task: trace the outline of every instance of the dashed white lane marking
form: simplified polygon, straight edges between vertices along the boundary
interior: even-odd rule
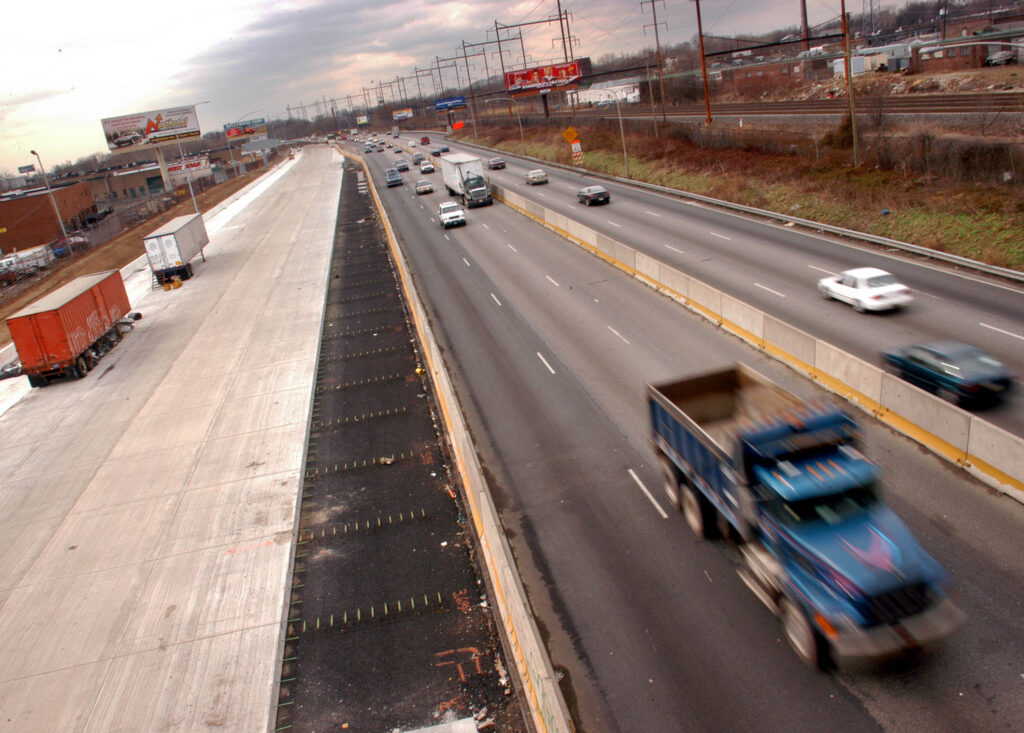
[[[628,345],[630,342],[624,337],[615,329],[610,326],[607,326],[608,330],[609,330]]]
[[[618,228],[621,228],[621,225],[613,221],[609,220],[607,220],[607,223]]]
[[[731,237],[726,236],[712,231],[707,232],[711,235],[724,240],[731,241]]]
[[[540,352],[536,352],[538,357],[549,371],[551,374],[555,374],[555,371]]]
[[[833,276],[837,274],[829,270],[812,265],[808,265],[809,268],[828,275]]]
[[[671,245],[666,244],[664,247],[673,251],[681,254],[685,253],[684,251],[677,248]]]
[[[507,245],[513,252],[517,253],[518,251],[513,245],[509,244]]]
[[[469,267],[471,266],[467,259],[463,257],[462,260],[468,268]]]
[[[547,280],[557,287],[560,287],[559,283],[549,276],[545,276]]]
[[[645,214],[660,218],[661,215],[655,212],[646,209]]]
[[[1024,341],[1024,336],[1016,334],[988,324],[979,321],[979,325],[1002,334],[1016,338]]]
[[[503,304],[501,302],[494,293],[492,293],[490,294],[492,298],[496,303],[499,307]]]
[[[668,515],[660,506],[646,487],[632,469],[628,469],[628,473],[655,508],[663,519],[667,519]]]
[[[784,294],[779,292],[768,287],[755,282],[754,285],[758,287],[779,297],[783,298],[788,297]]]

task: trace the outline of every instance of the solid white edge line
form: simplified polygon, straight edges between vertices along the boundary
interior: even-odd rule
[[[540,352],[536,352],[536,354],[541,361],[550,372],[551,374],[555,374],[555,371]]]
[[[662,508],[632,469],[628,469],[628,473],[641,490],[656,509],[663,519],[667,519],[668,515]]]
[[[502,305],[500,301],[496,296],[494,293],[490,293],[491,296],[498,306]]]

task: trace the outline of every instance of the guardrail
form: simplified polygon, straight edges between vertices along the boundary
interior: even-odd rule
[[[456,465],[464,487],[485,568],[500,618],[508,652],[512,657],[525,694],[535,729],[543,733],[570,733],[574,730],[569,712],[531,610],[493,501],[440,350],[433,335],[424,305],[419,297],[403,254],[380,198],[376,184],[365,162],[357,155],[341,151],[362,164],[373,196],[381,216],[400,278],[436,390]]]
[[[493,186],[496,198],[553,231],[715,323],[722,328],[814,380],[885,423],[1015,499],[1024,503],[1024,440],[968,412],[950,404],[822,340],[793,327],[654,258],[500,186]]]

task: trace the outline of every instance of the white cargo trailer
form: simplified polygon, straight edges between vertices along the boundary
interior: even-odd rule
[[[197,254],[202,254],[205,262],[204,246],[209,242],[202,215],[198,213],[177,217],[143,238],[149,263],[159,285],[176,277],[183,281],[192,277],[193,271],[190,262]]]

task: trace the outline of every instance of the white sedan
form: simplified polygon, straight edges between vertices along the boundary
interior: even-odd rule
[[[858,312],[896,309],[909,305],[913,300],[910,289],[897,281],[895,277],[886,271],[870,267],[864,267],[845,271],[839,275],[821,279],[818,283],[818,290],[824,297],[841,301],[852,305]]]

